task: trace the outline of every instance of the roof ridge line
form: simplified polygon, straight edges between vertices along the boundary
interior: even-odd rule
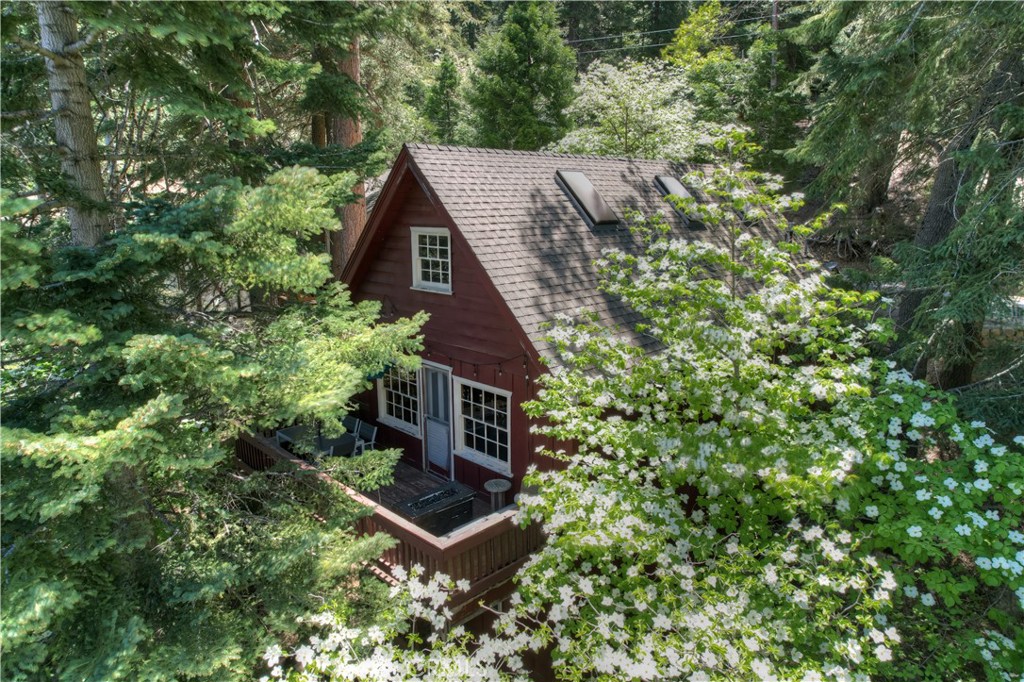
[[[650,159],[621,156],[613,156],[593,154],[582,154],[555,152],[504,149],[429,143],[406,143],[403,145],[411,151],[423,150],[428,151],[445,151],[466,152],[493,155],[534,156],[551,158],[639,162],[679,164],[694,166],[709,165],[679,160],[665,159]]]

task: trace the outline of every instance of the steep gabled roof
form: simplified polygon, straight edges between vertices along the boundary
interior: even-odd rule
[[[661,211],[677,237],[727,245],[727,236],[712,229],[692,231],[665,200],[654,178],[660,174],[681,178],[699,166],[660,161],[415,144],[405,146],[410,166],[427,192],[441,204],[467,242],[536,350],[550,360],[554,359],[552,346],[546,341],[543,326],[558,314],[573,315],[582,308],[596,313],[602,321],[629,329],[639,318],[625,305],[598,290],[598,276],[593,264],[608,247],[637,252],[643,247],[632,235],[625,219],[630,209],[649,216]],[[557,170],[581,170],[622,221],[616,226],[588,226],[555,178]],[[635,343],[647,345],[643,338],[631,335]],[[691,188],[698,201],[707,198]]]

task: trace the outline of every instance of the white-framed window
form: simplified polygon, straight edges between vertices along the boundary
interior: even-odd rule
[[[451,239],[449,231],[444,228],[411,227],[412,265],[412,288],[451,294]]]
[[[414,435],[420,435],[420,396],[417,372],[412,372],[393,366],[378,381],[378,394],[379,422]]]
[[[459,378],[454,378],[455,396],[455,415],[454,426],[456,449],[459,456],[506,475],[511,475],[510,449],[511,393],[496,388]]]

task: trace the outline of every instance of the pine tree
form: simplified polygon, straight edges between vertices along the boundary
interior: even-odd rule
[[[481,146],[512,149],[534,150],[561,138],[569,128],[564,109],[572,99],[574,70],[573,51],[563,44],[556,25],[556,14],[553,6],[543,2],[522,2],[511,4],[506,11],[500,29],[483,40],[478,52],[477,69],[468,99],[473,111],[477,141]]]
[[[436,138],[443,143],[454,143],[456,135],[456,129],[460,119],[461,107],[459,88],[460,84],[460,77],[454,61],[450,55],[445,55],[440,64],[436,81],[428,90],[425,111],[425,115],[434,128]]]
[[[274,165],[301,155],[270,140],[276,122],[259,116],[262,87],[308,73],[300,63],[282,80],[253,38],[277,27],[286,5],[143,4],[38,4],[40,31],[29,4],[5,7],[4,37],[23,48],[16,60],[34,67],[14,72],[40,74],[44,58],[70,74],[21,84],[9,78],[5,53],[3,90],[29,106],[45,105],[47,87],[84,86],[53,94],[56,110],[5,116],[3,213],[2,406],[3,679],[243,680],[256,678],[265,644],[299,634],[297,619],[334,601],[359,622],[375,607],[374,584],[362,568],[388,545],[387,538],[355,538],[352,522],[366,512],[335,487],[294,469],[244,476],[234,463],[233,442],[242,432],[299,421],[338,430],[351,398],[387,365],[414,362],[420,317],[379,326],[375,304],[354,304],[340,285],[333,285],[318,237],[337,225],[333,206],[350,201],[355,172],[325,176],[307,167],[270,173]],[[105,182],[108,195],[133,198],[131,206],[112,200],[99,236],[68,226],[61,207],[88,203],[78,172],[63,172],[55,140]],[[383,451],[333,473],[359,488],[387,479],[398,453]],[[76,115],[71,138],[55,135],[51,119]],[[76,109],[57,99],[72,95]],[[202,172],[222,172],[199,183]]]
[[[567,43],[577,48],[578,70],[586,70],[596,59],[613,64],[625,58],[637,60],[659,57],[660,46],[690,11],[690,3],[660,0],[605,2],[578,2],[570,0],[556,0],[556,5]]]
[[[749,130],[753,141],[760,147],[752,159],[759,165],[781,170],[787,166],[782,154],[796,142],[799,130],[796,122],[806,117],[806,98],[790,87],[797,74],[777,59],[778,52],[788,43],[760,17],[734,21],[734,16],[741,5],[725,7],[715,0],[701,5],[680,24],[670,43],[662,52],[666,61],[682,69],[691,85],[697,119],[729,126],[741,126]],[[800,63],[799,52],[794,61]]]

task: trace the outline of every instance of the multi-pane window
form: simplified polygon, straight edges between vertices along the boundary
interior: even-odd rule
[[[412,249],[413,283],[415,288],[419,288],[447,292],[451,292],[451,244],[449,230],[442,228],[412,228]]]
[[[417,378],[417,373],[393,367],[388,370],[380,380],[378,394],[381,421],[406,431],[419,432],[419,390]]]
[[[501,468],[507,468],[509,464],[509,397],[506,393],[493,391],[474,383],[458,382],[458,395],[459,419],[457,427],[464,454],[472,454],[491,459]]]

